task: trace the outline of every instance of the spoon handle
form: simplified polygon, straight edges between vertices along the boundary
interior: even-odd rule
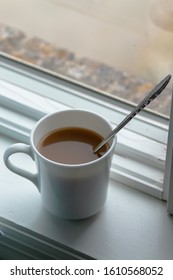
[[[153,88],[150,92],[132,111],[129,115],[127,115],[125,119],[109,134],[94,150],[94,153],[97,153],[101,148],[104,144],[105,144],[118,132],[137,114],[144,108],[153,100],[160,94],[167,85],[169,82],[171,78],[171,75],[167,75],[162,81]]]

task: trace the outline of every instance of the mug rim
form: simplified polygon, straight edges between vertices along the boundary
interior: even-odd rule
[[[58,162],[52,160],[47,158],[40,153],[36,146],[35,147],[33,136],[34,138],[34,134],[38,126],[46,119],[54,115],[56,115],[62,112],[68,112],[72,111],[83,112],[89,113],[99,117],[100,118],[105,121],[110,128],[111,128],[111,123],[106,119],[97,113],[94,112],[89,110],[77,109],[64,109],[66,110],[62,110],[51,113],[49,113],[42,117],[35,125],[32,129],[30,136],[30,141],[31,145],[34,150],[35,153],[44,160],[54,165],[68,168],[79,168],[95,164],[105,159],[105,157],[108,157],[109,155],[115,147],[117,142],[117,135],[113,136],[111,145],[104,155],[99,158],[95,159],[95,160],[84,163],[74,164],[69,164]]]

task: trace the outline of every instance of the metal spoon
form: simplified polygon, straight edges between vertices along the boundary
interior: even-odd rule
[[[104,145],[105,144],[118,132],[137,114],[146,106],[160,94],[167,85],[169,82],[171,78],[171,75],[167,75],[160,83],[156,85],[144,99],[139,103],[129,115],[127,115],[125,119],[109,134],[104,140],[100,142],[100,144],[94,148],[94,153],[97,153]]]

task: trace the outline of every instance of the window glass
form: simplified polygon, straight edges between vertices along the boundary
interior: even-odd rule
[[[138,103],[154,85],[173,70],[173,54],[172,50],[173,36],[173,5],[171,0],[120,0],[94,0],[90,1],[86,0],[12,0],[2,0],[0,3],[0,51],[4,52],[13,56],[57,73],[69,78],[100,90],[100,94],[106,92],[116,97],[120,97],[127,101]],[[165,89],[164,93],[151,103],[148,107],[156,112],[169,116],[170,108],[171,94],[170,85]]]

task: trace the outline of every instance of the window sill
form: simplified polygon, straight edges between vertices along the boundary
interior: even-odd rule
[[[0,211],[1,215],[0,224],[0,229],[3,230],[3,218],[13,223],[17,226],[21,226],[24,233],[30,230],[33,237],[39,235],[38,243],[43,238],[47,238],[51,244],[56,242],[64,246],[68,252],[67,257],[71,251],[76,251],[97,259],[173,259],[173,217],[167,214],[166,209],[166,203],[129,187],[114,180],[110,180],[108,200],[105,206],[101,212],[91,218],[80,221],[67,221],[52,216],[45,210],[42,207],[39,194],[33,184],[26,180],[10,172],[1,162],[2,185],[0,189]],[[12,144],[15,140],[6,136],[0,138],[1,143],[0,148],[2,154],[7,147]],[[0,246],[6,245],[5,235],[1,240]],[[21,244],[26,251],[27,240]],[[12,235],[11,240],[16,240]]]
[[[49,248],[56,247],[58,252],[62,252],[62,246],[65,250],[62,258],[74,257],[78,258],[115,259],[173,259],[173,217],[168,215],[166,211],[166,203],[142,192],[146,192],[158,198],[166,198],[167,189],[163,194],[163,180],[166,144],[168,131],[168,120],[158,116],[156,117],[148,112],[144,112],[119,134],[117,147],[113,162],[107,203],[100,213],[89,219],[75,222],[62,220],[51,216],[42,206],[39,193],[31,182],[12,173],[0,162],[2,178],[0,192],[0,230],[4,231],[5,236],[1,238],[0,246],[8,246],[11,239],[11,250],[15,249],[15,244],[20,244],[20,253],[24,253],[29,244],[33,243],[36,247],[42,246],[35,253],[35,257],[41,256],[37,252],[45,250],[45,257],[47,251],[51,252],[47,257],[58,258],[57,253],[53,253]],[[117,121],[118,123],[130,109],[132,105],[125,104],[120,100],[106,102],[106,98],[97,99],[97,92],[84,88],[84,92],[79,92],[83,89],[70,83],[69,89],[63,80],[43,73],[33,69],[26,70],[24,66],[8,63],[2,59],[0,64],[2,119],[0,146],[0,153],[3,154],[5,149],[14,142],[28,142],[31,128],[40,117],[49,112],[66,108],[70,106],[82,108],[86,107],[94,110],[109,118],[115,126]],[[18,162],[32,169],[32,163],[22,156],[17,155]],[[49,92],[51,100],[45,99],[41,96]],[[17,234],[19,227],[24,239]],[[57,97],[59,102],[54,102]],[[89,95],[84,94],[88,90]],[[29,251],[27,257],[31,256]]]

